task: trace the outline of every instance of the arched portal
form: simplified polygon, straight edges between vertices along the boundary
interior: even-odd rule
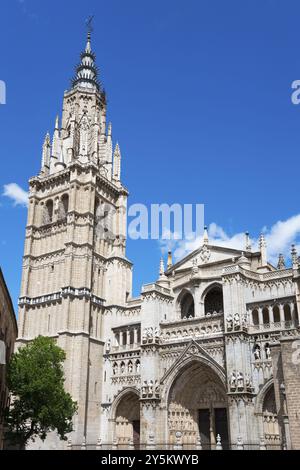
[[[227,397],[225,387],[220,378],[212,368],[205,364],[199,361],[192,361],[183,371],[179,372],[170,389],[168,401],[168,426],[170,443],[174,445],[176,432],[182,432],[183,446],[194,448],[198,437],[200,436],[203,449],[214,449],[216,444],[216,437],[220,433],[223,449],[228,448],[229,443],[227,403]]]
[[[263,421],[264,435],[266,443],[270,445],[270,449],[275,449],[278,445],[280,449],[280,431],[277,414],[275,398],[275,392],[273,384],[272,384],[267,391],[264,397],[262,408],[263,414]]]
[[[115,436],[118,440],[119,446],[128,446],[129,441],[133,441],[135,448],[139,448],[140,436],[140,409],[139,398],[137,394],[131,391],[130,391],[122,397],[116,409],[115,420]]]

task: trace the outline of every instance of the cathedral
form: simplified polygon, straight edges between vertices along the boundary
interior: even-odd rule
[[[128,192],[121,179],[121,152],[118,144],[113,145],[111,124],[106,120],[107,104],[105,92],[100,82],[89,31],[70,89],[64,93],[62,116],[56,119],[53,137],[47,134],[43,146],[40,173],[29,180],[29,200],[18,321],[18,348],[39,335],[53,337],[66,352],[65,371],[65,388],[78,403],[78,412],[74,417],[74,429],[67,441],[60,441],[55,433],[51,433],[44,442],[37,440],[28,447],[34,449],[271,449],[300,449],[300,359],[299,355],[300,261],[294,245],[291,252],[292,265],[287,267],[281,254],[276,267],[268,263],[266,241],[261,234],[258,251],[252,249],[249,234],[245,234],[245,250],[220,247],[210,243],[207,228],[199,248],[174,264],[170,252],[165,266],[162,259],[156,281],[142,286],[140,297],[132,297],[132,263],[126,258],[126,225]]]

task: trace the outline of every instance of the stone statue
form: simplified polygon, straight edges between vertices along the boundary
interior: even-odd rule
[[[128,372],[130,375],[133,371],[133,366],[131,362],[129,362],[128,367]]]
[[[147,381],[144,381],[142,388],[142,397],[146,397],[148,393],[148,386]]]
[[[260,348],[257,344],[254,351],[254,356],[256,360],[260,360],[261,359],[261,355]]]
[[[229,314],[227,318],[227,329],[228,331],[232,330],[233,326],[233,319],[232,314]]]
[[[121,373],[123,374],[125,370],[125,365],[123,362],[121,365]]]
[[[240,325],[240,317],[239,313],[235,313],[234,316],[234,325],[235,327],[239,327]]]
[[[148,327],[146,331],[147,339],[153,339],[153,328],[151,327],[149,329]]]
[[[139,375],[140,371],[140,362],[137,362],[136,365],[136,371]]]
[[[269,346],[268,344],[265,348],[266,358],[267,360],[271,359],[271,351]]]
[[[236,376],[235,372],[232,372],[230,378],[230,388],[232,389],[236,389],[237,384],[236,380]]]
[[[113,366],[113,375],[117,375],[118,371],[118,366],[116,362]]]
[[[151,396],[149,397],[153,396],[153,387],[154,385],[152,380],[151,379],[148,383],[148,396]]]
[[[237,377],[237,385],[238,389],[244,389],[244,377],[242,372],[238,372],[236,379]]]
[[[245,376],[245,380],[246,388],[249,389],[247,390],[252,389],[252,384],[249,373],[248,372]]]

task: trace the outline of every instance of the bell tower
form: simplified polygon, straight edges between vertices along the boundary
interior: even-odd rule
[[[89,29],[85,48],[81,55],[70,90],[64,93],[62,116],[56,118],[52,140],[48,132],[43,143],[41,169],[39,174],[29,180],[29,202],[19,304],[19,346],[40,335],[53,337],[66,352],[65,372],[67,389],[78,404],[78,413],[74,418],[74,431],[71,437],[73,446],[79,446],[84,442],[95,444],[100,434],[100,422],[103,374],[103,357],[108,318],[105,312],[108,305],[125,306],[127,297],[131,295],[132,266],[125,256],[126,234],[127,191],[120,180],[121,166],[121,152],[118,144],[113,149],[112,136],[112,125],[106,122],[106,95],[100,82],[96,59],[91,47],[91,32]],[[61,448],[67,444],[60,442],[54,435],[47,438],[47,447]]]

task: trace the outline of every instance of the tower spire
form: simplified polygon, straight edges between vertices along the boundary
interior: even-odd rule
[[[43,146],[42,157],[42,164],[41,168],[42,172],[47,172],[45,171],[49,170],[50,165],[51,147],[51,142],[49,132],[46,133],[48,134],[46,134]]]
[[[93,17],[91,17],[86,21],[87,29],[87,40],[85,50],[82,52],[80,57],[81,59],[75,70],[75,76],[72,80],[72,88],[78,87],[92,90],[96,91],[100,91],[101,86],[98,77],[98,69],[95,63],[96,57],[92,50],[91,43],[92,21]]]

